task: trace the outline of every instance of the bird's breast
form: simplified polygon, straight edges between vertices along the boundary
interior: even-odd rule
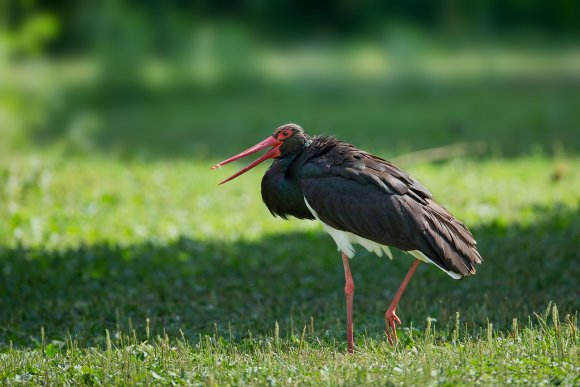
[[[302,190],[300,186],[299,176],[290,176],[286,173],[288,169],[280,168],[284,166],[275,162],[266,173],[262,179],[261,188],[261,192],[264,203],[273,215],[285,218],[292,216],[302,219],[314,219],[314,218],[304,202]]]

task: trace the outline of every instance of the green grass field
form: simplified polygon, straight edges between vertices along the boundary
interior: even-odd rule
[[[359,88],[285,90],[281,87],[220,94],[219,90],[146,94],[128,102],[78,88],[66,89],[63,95],[77,97],[53,108],[30,104],[44,121],[32,129],[8,135],[0,165],[0,384],[83,384],[88,385],[177,384],[240,385],[477,384],[577,385],[580,381],[580,336],[578,328],[580,261],[580,102],[577,83],[560,79],[529,82],[502,82]],[[401,302],[398,313],[403,322],[396,348],[388,345],[384,332],[384,313],[412,260],[399,252],[391,262],[360,249],[351,264],[355,281],[355,355],[346,354],[343,268],[333,242],[314,222],[274,220],[261,202],[259,187],[263,166],[222,187],[216,184],[236,170],[236,165],[209,172],[210,165],[265,138],[278,124],[295,120],[313,133],[330,133],[385,157],[445,144],[483,142],[486,147],[481,153],[434,162],[424,161],[402,165],[473,231],[485,261],[476,276],[455,282],[431,265],[420,266]]]

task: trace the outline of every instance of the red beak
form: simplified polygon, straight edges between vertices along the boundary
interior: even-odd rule
[[[259,151],[270,146],[274,147],[271,149],[262,156],[235,174],[220,183],[223,184],[241,175],[268,159],[277,157],[281,154],[279,147],[283,142],[271,136],[250,148],[213,166],[211,169],[219,168],[224,165]]]

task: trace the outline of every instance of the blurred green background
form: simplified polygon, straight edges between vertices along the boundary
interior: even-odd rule
[[[260,201],[259,184],[264,166],[220,188],[216,184],[237,169],[233,166],[210,172],[209,166],[260,141],[282,123],[297,122],[311,134],[328,133],[402,165],[473,231],[485,260],[476,277],[455,283],[429,265],[420,267],[400,307],[402,321],[423,327],[426,316],[436,316],[442,325],[453,323],[458,310],[475,335],[488,319],[501,328],[510,327],[514,316],[522,321],[554,300],[563,315],[578,311],[577,283],[580,234],[580,1],[540,1],[501,0],[448,1],[202,1],[24,0],[0,2],[0,345],[38,343],[41,325],[49,338],[64,338],[68,331],[84,345],[105,342],[104,329],[128,331],[150,319],[154,329],[178,336],[180,328],[192,340],[218,326],[222,335],[267,334],[277,320],[284,330],[316,321],[316,337],[331,337],[343,344],[343,272],[333,243],[315,223],[273,219]],[[385,262],[361,250],[352,264],[357,287],[357,325],[382,341],[384,311],[411,262],[399,252],[393,262]]]
[[[520,0],[354,2],[232,1],[46,1],[24,0],[3,2],[0,6],[0,148],[1,152],[54,150],[75,155],[100,154],[148,160],[162,158],[221,158],[257,141],[283,122],[298,122],[312,134],[328,133],[386,157],[421,149],[456,143],[480,143],[476,152],[509,157],[532,152],[549,154],[576,153],[580,148],[580,47],[579,2],[567,0],[549,2]]]

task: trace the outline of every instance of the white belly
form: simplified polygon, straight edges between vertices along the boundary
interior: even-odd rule
[[[305,204],[312,214],[322,225],[326,232],[330,234],[337,246],[338,250],[346,255],[350,258],[353,258],[355,254],[355,250],[352,244],[358,244],[364,247],[370,252],[374,253],[379,256],[383,256],[383,251],[390,259],[394,259],[389,247],[389,246],[364,238],[349,232],[336,229],[323,222],[318,216],[314,209],[310,205],[304,197]],[[432,263],[432,261],[421,252],[417,250],[405,251],[405,253],[409,254],[422,261],[428,263]],[[461,276],[453,272],[439,268],[455,279],[460,279]]]

